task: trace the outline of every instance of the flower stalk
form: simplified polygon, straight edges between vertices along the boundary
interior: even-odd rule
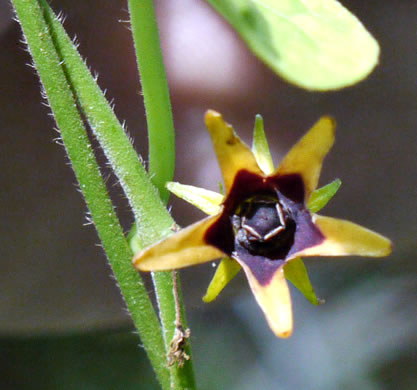
[[[149,174],[153,183],[157,188],[162,200],[166,204],[169,197],[169,192],[166,188],[166,183],[173,178],[175,162],[175,153],[174,130],[170,97],[160,44],[159,35],[153,0],[129,0],[128,4],[132,31],[147,120],[149,147]],[[169,363],[171,388],[178,389],[195,389],[195,382],[192,364],[190,346],[188,342],[182,342],[183,355],[189,359],[172,361],[172,344],[178,337],[180,330],[178,323],[179,313],[181,313],[182,327],[187,330],[186,324],[185,311],[183,304],[179,276],[171,272],[154,272],[152,275],[163,333],[167,358]],[[170,228],[174,230],[175,224],[171,223]]]

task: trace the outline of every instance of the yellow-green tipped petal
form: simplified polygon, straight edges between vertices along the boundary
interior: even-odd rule
[[[237,173],[241,170],[246,170],[257,174],[264,175],[259,167],[253,154],[249,148],[235,133],[232,127],[223,120],[221,114],[212,110],[208,110],[205,116],[205,122],[211,137],[223,177],[226,189],[226,193],[228,193],[233,184],[234,179]]]
[[[255,157],[258,165],[261,169],[266,175],[272,174],[275,171],[268,143],[264,130],[263,119],[260,114],[256,115],[254,131],[253,140],[252,150]]]
[[[190,203],[204,212],[209,215],[213,215],[218,214],[221,210],[221,204],[224,198],[224,196],[215,192],[201,188],[189,185],[184,185],[177,182],[168,182],[166,186],[169,191],[173,193],[178,197],[179,197]]]
[[[292,260],[285,264],[284,269],[285,278],[291,282],[304,296],[304,297],[314,305],[319,305],[321,302],[317,297],[313,288],[310,281],[307,270],[302,259],[298,257]]]
[[[204,297],[202,298],[204,302],[208,303],[213,301],[230,281],[237,275],[241,268],[238,262],[228,257],[224,257],[221,261],[209,285],[206,293]]]
[[[313,221],[326,238],[323,243],[314,247],[308,248],[296,254],[302,256],[341,256],[354,255],[372,257],[381,257],[389,255],[392,250],[392,244],[390,240],[379,234],[354,223],[348,221],[317,215],[313,215]]]
[[[275,175],[283,175],[299,173],[303,179],[305,187],[305,200],[308,201],[312,193],[317,186],[323,160],[332,146],[334,142],[335,123],[333,119],[329,117],[322,117],[312,128],[289,152],[284,158],[277,169]]]
[[[264,285],[260,284],[252,273],[250,269],[242,264],[250,285],[252,291],[265,316],[270,327],[276,336],[283,338],[287,338],[291,336],[293,327],[291,298],[289,290],[282,267],[277,270],[270,282]]]
[[[336,194],[342,183],[340,179],[336,179],[328,184],[320,188],[315,190],[312,194],[308,202],[308,208],[311,213],[315,213],[322,209],[333,197]]]
[[[136,268],[141,271],[159,271],[170,270],[187,266],[206,262],[224,256],[223,252],[212,246],[205,243],[204,236],[207,230],[218,220],[218,216],[211,216],[184,229],[151,246],[135,255],[133,259],[133,263]]]

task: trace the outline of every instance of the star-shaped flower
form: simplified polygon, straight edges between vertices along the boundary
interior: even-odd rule
[[[335,123],[330,117],[323,117],[313,127],[288,153],[275,171],[265,154],[258,149],[253,152],[240,139],[217,111],[207,111],[205,119],[216,153],[223,176],[226,193],[225,198],[218,194],[219,207],[208,195],[207,202],[213,206],[216,213],[176,233],[135,255],[133,263],[140,271],[159,271],[180,268],[213,260],[226,255],[239,263],[246,275],[255,298],[262,309],[273,332],[280,337],[289,337],[292,332],[292,314],[290,294],[283,269],[293,263],[300,268],[299,256],[335,256],[356,255],[377,257],[388,255],[391,251],[391,242],[383,236],[350,222],[313,214],[307,206],[317,186],[323,159],[333,145]]]

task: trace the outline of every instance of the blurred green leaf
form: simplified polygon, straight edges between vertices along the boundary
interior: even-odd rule
[[[342,88],[356,83],[366,77],[378,63],[379,45],[357,18],[335,0],[207,0],[237,31],[253,52],[282,77],[288,81],[301,87],[312,90],[326,90]]]
[[[4,338],[0,340],[0,360],[2,364],[0,368],[1,388],[6,389],[33,390],[37,389],[50,390],[96,390],[101,389],[124,390],[136,390],[140,389],[153,390],[161,389],[150,367],[147,363],[145,351],[138,347],[138,338],[131,330],[120,332],[94,332],[55,335],[45,334],[39,336],[12,338]]]

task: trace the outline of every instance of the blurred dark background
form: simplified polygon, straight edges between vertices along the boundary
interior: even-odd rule
[[[343,187],[322,213],[352,220],[390,237],[394,243],[394,255],[383,259],[346,258],[338,259],[308,259],[306,263],[319,296],[327,303],[314,308],[294,290],[295,333],[288,341],[273,337],[241,274],[213,304],[203,304],[201,299],[214,271],[211,263],[181,271],[191,330],[197,378],[201,389],[309,389],[313,390],[354,389],[415,389],[417,356],[416,317],[417,182],[416,89],[417,45],[415,30],[417,3],[411,0],[369,2],[346,0],[342,3],[355,13],[381,44],[380,64],[368,79],[353,87],[336,92],[312,93],[287,85],[252,56],[237,37],[203,0],[158,0],[157,5],[163,49],[169,78],[177,135],[176,181],[217,190],[221,175],[202,118],[206,108],[217,109],[249,143],[256,113],[262,113],[276,163],[302,134],[323,114],[331,114],[338,122],[337,142],[324,164],[321,185],[339,176]],[[158,387],[120,297],[93,227],[84,225],[86,209],[63,149],[52,140],[58,137],[48,110],[41,102],[39,82],[23,44],[19,26],[12,19],[10,3],[0,2],[0,211],[1,215],[0,330],[0,389],[154,389]],[[125,121],[139,153],[146,158],[146,127],[125,2],[56,0],[51,5],[66,16],[65,26],[71,36],[77,35],[82,55],[99,75],[99,84],[114,101],[117,117]],[[188,225],[203,216],[199,211],[177,199],[171,199],[172,213],[180,225]],[[110,186],[126,231],[133,221],[115,178],[110,176]]]

